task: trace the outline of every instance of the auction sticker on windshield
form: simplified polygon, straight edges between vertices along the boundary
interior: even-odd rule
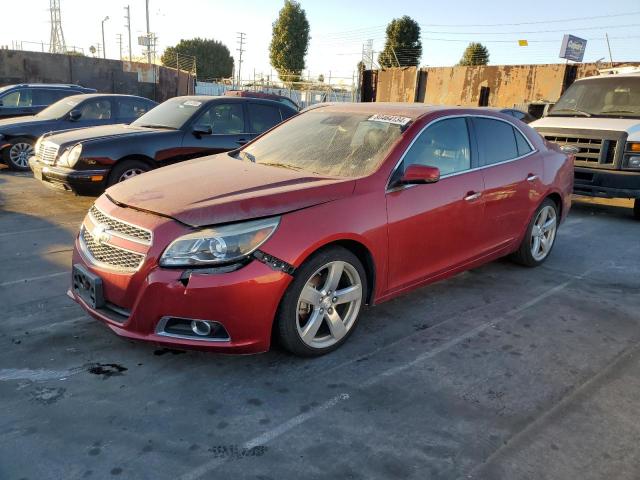
[[[410,118],[406,117],[391,115],[375,114],[368,118],[369,121],[373,121],[380,122],[395,124],[403,126],[407,125],[411,120]]]
[[[183,102],[182,106],[198,107],[203,104],[202,103],[202,102],[192,100],[188,100],[188,101]]]

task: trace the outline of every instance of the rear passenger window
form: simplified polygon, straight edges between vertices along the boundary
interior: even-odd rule
[[[532,151],[532,149],[530,145],[524,137],[520,132],[520,131],[514,128],[514,133],[516,138],[517,148],[519,156],[523,156]]]
[[[490,165],[517,158],[519,155],[513,128],[510,123],[503,121],[485,118],[473,117],[473,123],[478,143],[479,153],[479,161],[481,166]]]
[[[264,132],[282,121],[280,110],[278,107],[268,105],[249,103],[248,107],[250,119],[251,133],[259,134]]]

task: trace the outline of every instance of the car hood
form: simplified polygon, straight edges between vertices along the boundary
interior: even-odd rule
[[[640,138],[640,119],[634,119],[609,118],[597,117],[574,117],[552,116],[547,116],[529,124],[532,128],[556,129],[554,128],[569,129],[600,130],[604,130],[626,132],[629,136],[629,140],[634,140]]]
[[[191,226],[198,227],[277,215],[346,197],[352,194],[355,186],[355,180],[340,178],[319,176],[287,169],[236,160],[225,153],[177,164],[152,171],[109,188],[106,193],[111,200],[119,204],[169,217]]]
[[[108,125],[74,129],[58,132],[47,138],[49,141],[61,145],[69,143],[75,143],[85,141],[110,139],[111,138],[119,138],[131,136],[151,135],[169,131],[167,130],[154,129],[143,127],[137,127],[125,124],[117,124],[113,125]]]

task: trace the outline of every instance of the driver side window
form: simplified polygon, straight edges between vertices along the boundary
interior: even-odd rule
[[[402,170],[413,164],[438,167],[442,176],[471,169],[471,162],[469,134],[465,118],[460,117],[441,120],[436,122],[421,133],[407,152],[404,158]]]
[[[217,104],[213,106],[202,115],[195,124],[196,128],[205,130],[208,126],[213,134],[240,134],[245,132],[244,121],[243,108],[242,104]]]

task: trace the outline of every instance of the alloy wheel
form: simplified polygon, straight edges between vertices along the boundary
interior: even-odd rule
[[[28,168],[28,162],[29,158],[35,154],[34,148],[31,144],[27,143],[20,142],[12,145],[9,151],[9,159],[16,167],[24,169]]]
[[[306,345],[313,348],[327,348],[339,342],[353,327],[357,318],[362,302],[364,292],[361,279],[357,270],[350,263],[342,261],[332,261],[319,268],[307,281],[300,294],[297,306],[297,320],[296,324],[299,336]]]
[[[557,216],[556,211],[551,205],[547,205],[541,209],[536,218],[531,233],[531,238],[530,243],[531,249],[531,253],[534,259],[539,262],[545,259],[551,250],[555,239],[557,228]]]
[[[145,172],[146,171],[140,168],[132,168],[127,170],[126,170],[122,173],[118,179],[118,182],[122,182]]]

